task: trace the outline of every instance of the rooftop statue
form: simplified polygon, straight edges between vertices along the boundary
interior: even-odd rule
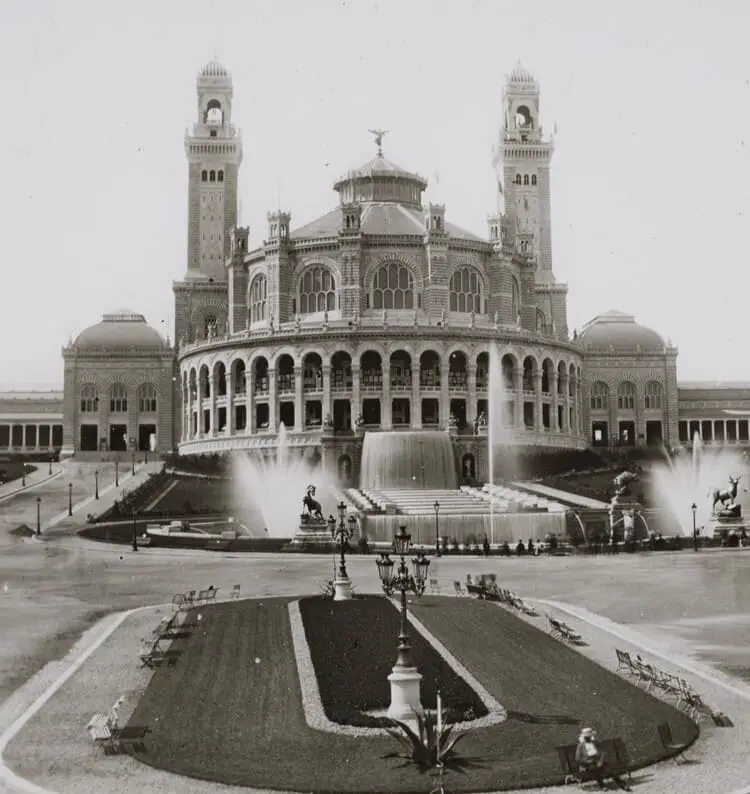
[[[388,133],[388,130],[376,129],[370,129],[369,132],[375,136],[375,142],[378,149],[378,155],[382,157],[382,140],[384,136]]]

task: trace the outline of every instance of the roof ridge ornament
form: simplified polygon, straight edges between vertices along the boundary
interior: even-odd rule
[[[368,131],[375,136],[375,143],[377,147],[377,154],[380,158],[383,156],[382,145],[382,140],[385,135],[390,131],[387,130],[379,129],[369,129]]]

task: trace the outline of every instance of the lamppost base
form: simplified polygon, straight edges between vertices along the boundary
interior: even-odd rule
[[[388,678],[391,688],[391,702],[387,712],[388,717],[405,723],[413,729],[418,729],[418,724],[416,714],[423,714],[420,695],[420,685],[422,676],[415,667],[394,667]]]
[[[350,578],[345,578],[337,577],[334,581],[334,601],[350,600],[352,597],[352,584]]]

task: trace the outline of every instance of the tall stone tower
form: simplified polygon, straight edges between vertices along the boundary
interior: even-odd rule
[[[237,194],[238,172],[243,153],[241,136],[231,122],[233,91],[231,74],[216,60],[212,60],[202,69],[197,79],[197,120],[190,134],[186,134],[185,150],[189,165],[187,270],[186,279],[211,279],[226,282],[226,261],[230,255],[230,233],[237,224]]]
[[[504,209],[510,231],[518,236],[525,253],[537,260],[536,283],[547,284],[555,281],[552,269],[550,186],[550,167],[554,146],[551,140],[545,140],[540,122],[540,95],[538,83],[519,63],[507,79],[503,97],[504,120],[494,162],[504,193]]]

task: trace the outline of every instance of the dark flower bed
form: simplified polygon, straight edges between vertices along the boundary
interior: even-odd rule
[[[386,720],[363,713],[386,709],[390,702],[390,686],[388,679],[396,658],[400,619],[399,613],[385,597],[364,596],[337,603],[323,597],[311,597],[300,600],[300,610],[326,716],[333,722],[352,726],[375,727],[386,724]],[[488,710],[474,691],[444,660],[419,632],[412,627],[409,631],[414,664],[423,676],[421,684],[421,702],[426,709],[436,708],[436,693],[439,686],[446,716],[449,721],[464,721],[486,716]]]

